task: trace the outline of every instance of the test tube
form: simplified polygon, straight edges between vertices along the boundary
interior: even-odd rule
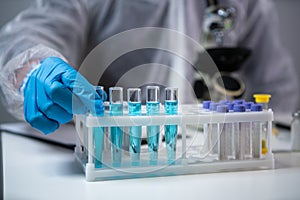
[[[252,158],[252,140],[251,143],[249,142],[251,135],[251,122],[236,122],[235,125],[234,132],[235,132],[234,136],[235,138],[236,154],[236,158],[239,159],[243,160],[244,159],[248,159]],[[237,104],[235,105],[234,106],[234,112],[245,112],[246,110],[244,105],[242,104]]]
[[[165,125],[165,137],[167,153],[168,162],[171,163],[175,162],[176,156],[176,151],[177,131],[177,125]],[[169,87],[165,88],[165,102],[164,100],[165,114],[168,115],[176,115],[178,112],[178,88],[174,88]]]
[[[129,128],[129,143],[130,143],[129,147],[131,158],[133,165],[137,165],[140,159],[141,140],[142,134],[142,127],[140,126],[132,126],[130,127]],[[128,104],[128,112],[129,116],[137,116],[141,115],[141,89],[139,88],[128,88],[127,92]]]
[[[262,137],[262,122],[257,121],[256,123],[254,120],[252,127],[252,143],[253,157],[256,158],[261,158],[262,147],[261,143]],[[252,104],[251,109],[252,112],[261,112],[263,107],[262,104]]]
[[[157,126],[153,125],[151,126],[147,126],[147,136],[148,150],[150,157],[150,163],[152,164],[157,164],[158,154],[159,137],[160,131],[160,126]],[[160,110],[160,106],[159,95],[160,95],[159,88],[158,86],[147,86],[146,89],[146,109],[147,115],[155,115],[159,114]]]
[[[111,127],[110,130],[111,141],[112,145],[111,144],[112,157],[112,161],[114,166],[118,166],[121,164],[122,156],[122,144],[123,132],[123,128],[119,127]],[[109,88],[110,106],[110,115],[113,116],[118,116],[123,115],[123,88],[121,87],[111,87]]]
[[[233,124],[231,123],[219,123],[219,159],[222,160],[230,160],[235,159],[235,155],[234,140]],[[217,108],[217,112],[221,113],[225,113],[224,114],[228,112],[228,108],[227,105],[219,105]]]
[[[241,135],[240,124],[239,122],[235,122],[234,125],[234,137],[235,145],[236,159],[242,159],[243,155],[242,157],[243,149],[243,145],[241,143]],[[234,110],[234,112],[245,112],[245,107],[241,104],[235,104],[233,108]]]
[[[266,155],[268,151],[268,143],[269,145],[268,136],[268,129],[267,122],[263,122],[265,123],[262,123],[262,136],[261,140],[262,150],[262,155]],[[270,94],[254,94],[253,96],[255,100],[255,103],[262,104],[263,110],[263,111],[267,111],[269,106],[269,103],[271,96]]]
[[[243,136],[245,141],[245,149],[244,158],[247,159],[251,159],[253,157],[252,142],[252,123],[250,122],[244,122],[245,129],[246,129]],[[245,112],[251,112],[251,105],[254,103],[250,102],[245,102],[244,104],[245,108]]]
[[[218,145],[219,145],[218,139],[219,141],[218,135],[219,137],[218,128],[218,124],[216,123],[210,123],[209,126],[209,132],[208,130],[209,136],[209,148],[210,154],[209,154],[212,159],[218,159],[219,157],[219,149]],[[213,103],[213,101],[210,105],[210,112],[216,112],[218,104],[219,103]]]
[[[210,144],[209,137],[209,125],[208,123],[204,123],[203,126],[203,135],[204,137],[203,144],[202,148],[200,152],[200,156],[202,157],[202,155],[206,155],[209,151],[209,142]],[[202,108],[203,112],[207,113],[211,110],[209,110],[210,104],[212,101],[210,101],[206,100],[208,101],[203,101],[202,104]]]
[[[103,149],[104,131],[104,127],[93,127],[93,132],[94,158],[94,164],[95,168],[101,168],[102,166],[102,153]],[[96,91],[100,96],[103,102],[105,100],[104,91],[104,90],[103,86],[94,86],[94,87]],[[98,116],[104,116],[104,108],[100,109],[99,108],[95,110],[102,110],[102,112],[98,112],[95,114],[93,115]]]

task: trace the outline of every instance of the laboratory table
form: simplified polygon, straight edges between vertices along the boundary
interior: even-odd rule
[[[275,153],[275,169],[265,170],[218,173],[178,176],[147,178],[94,182],[86,182],[85,177],[80,166],[75,161],[72,150],[26,137],[10,133],[2,132],[2,138],[4,177],[4,198],[14,200],[71,199],[101,199],[105,200],[110,199],[120,200],[127,199],[166,199],[178,199],[182,200],[193,199],[252,199],[300,199],[300,152],[281,152]]]

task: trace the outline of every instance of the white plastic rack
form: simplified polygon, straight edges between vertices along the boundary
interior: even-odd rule
[[[155,116],[148,116],[144,113],[140,116],[129,116],[124,112],[124,116],[109,116],[108,112],[103,116],[96,117],[89,114],[85,115],[76,115],[76,117],[77,143],[75,149],[75,156],[84,169],[87,181],[94,181],[145,177],[167,176],[189,174],[212,173],[216,172],[250,170],[267,169],[274,169],[274,158],[272,152],[270,141],[272,127],[273,115],[272,110],[257,112],[231,113],[224,113],[206,112],[201,110],[201,106],[186,105],[182,105],[178,115],[166,115],[162,113]],[[205,138],[203,134],[203,125],[231,123],[237,124],[242,122],[259,123],[264,124],[266,133],[266,142],[267,152],[261,152],[259,157],[254,157],[250,159],[244,159],[222,160],[210,157],[210,152],[203,154],[203,147],[205,142]],[[163,140],[160,141],[158,153],[158,162],[154,165],[149,162],[149,155],[147,151],[147,144],[142,145],[139,164],[132,164],[128,147],[128,133],[126,130],[131,126],[139,126],[146,127],[151,125],[159,125],[161,128],[161,137],[162,139],[164,125],[178,125],[178,134],[177,143],[176,160],[171,163],[167,161],[166,148]],[[121,162],[117,167],[112,163],[111,154],[110,129],[108,129],[113,126],[124,127],[124,132],[122,158]],[[99,168],[95,167],[94,160],[94,148],[93,127],[104,127],[104,140],[102,158],[102,166]],[[261,149],[261,138],[258,143],[256,148]],[[261,134],[251,130],[252,135]],[[147,130],[143,127],[143,136]],[[218,145],[219,141],[215,144]],[[220,140],[220,134],[218,138]]]

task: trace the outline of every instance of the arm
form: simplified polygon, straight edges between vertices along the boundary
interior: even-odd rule
[[[88,16],[86,6],[83,1],[77,0],[45,0],[39,1],[28,9],[22,12],[13,20],[3,27],[0,33],[0,72],[1,88],[4,94],[8,110],[15,116],[19,118],[23,118],[23,97],[19,91],[20,84],[22,83],[24,75],[28,73],[38,62],[48,57],[53,56],[62,58],[70,63],[77,65],[82,58],[85,50],[88,27]],[[63,55],[59,53],[61,51]]]
[[[78,114],[82,114],[88,111],[95,113],[103,112],[102,101],[102,94],[97,93],[89,82],[67,63],[79,64],[84,54],[88,28],[88,16],[86,7],[84,0],[45,0],[23,12],[18,16],[3,29],[0,35],[0,45],[1,55],[0,59],[1,69],[1,87],[7,99],[8,107],[12,113],[20,118],[23,117],[23,109],[25,120],[35,128],[47,134],[56,130],[60,124],[66,123],[71,120],[74,113]]]

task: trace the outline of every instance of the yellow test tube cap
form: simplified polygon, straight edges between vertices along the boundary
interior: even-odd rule
[[[271,97],[271,95],[269,94],[254,94],[253,97],[255,98],[255,102],[258,103],[269,103],[269,101]]]

